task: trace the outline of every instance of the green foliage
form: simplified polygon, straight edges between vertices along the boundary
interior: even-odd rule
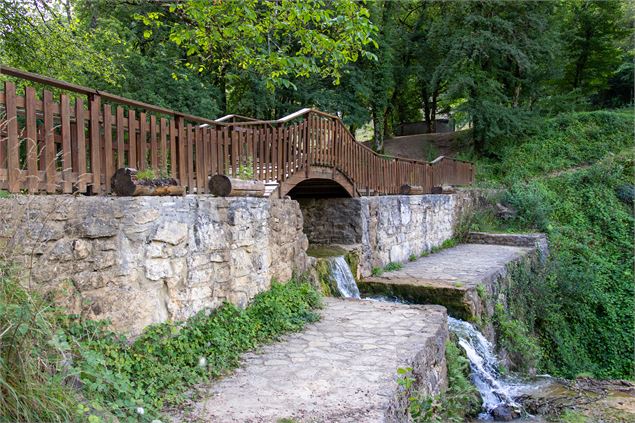
[[[151,420],[162,407],[169,403],[177,403],[183,399],[182,394],[187,388],[198,382],[222,375],[238,365],[240,354],[259,344],[275,340],[281,333],[300,330],[306,323],[318,320],[318,315],[312,310],[320,305],[320,296],[308,283],[291,281],[286,284],[273,283],[270,290],[258,295],[245,310],[226,304],[213,311],[202,312],[182,323],[171,322],[150,326],[131,345],[127,340],[104,329],[103,324],[70,319],[65,323],[69,336],[75,343],[73,351],[77,358],[75,365],[79,372],[84,385],[83,392],[86,397],[97,402],[120,417],[135,415],[137,407],[144,407],[143,419]]]
[[[47,421],[71,421],[82,418],[84,408],[78,409],[78,398],[71,388],[63,383],[73,374],[69,368],[68,345],[60,340],[55,323],[57,311],[38,295],[27,292],[18,282],[17,271],[6,263],[0,261],[0,421],[36,422]]]
[[[396,262],[391,262],[384,266],[383,270],[386,271],[394,271],[399,270],[403,268],[403,264]]]
[[[379,276],[383,275],[384,271],[384,269],[379,267],[373,267],[371,272],[372,276]]]
[[[507,352],[515,370],[526,373],[537,368],[539,364],[541,352],[537,339],[530,333],[526,325],[520,320],[511,318],[501,303],[497,303],[495,307],[494,319],[493,319],[497,335],[497,339],[498,343],[497,347]]]
[[[418,255],[412,254],[411,254],[408,259],[411,263],[412,262],[416,261],[418,257],[416,256]]]
[[[433,397],[421,397],[415,393],[409,397],[409,409],[410,415],[415,423],[432,422],[463,422],[469,417],[477,414],[481,405],[480,396],[477,390],[472,384],[469,376],[470,372],[469,361],[462,353],[460,348],[454,341],[447,341],[446,346],[446,359],[448,375],[448,389],[443,393]],[[411,391],[414,381],[411,368],[398,369],[399,377],[398,381],[399,385],[405,388],[407,392]]]
[[[623,203],[617,195],[618,187],[632,183],[633,167],[632,151],[627,150],[622,154],[612,154],[627,147],[632,141],[629,134],[633,118],[619,112],[576,113],[559,117],[547,122],[545,134],[538,135],[525,143],[505,152],[494,176],[510,188],[506,200],[518,209],[518,217],[505,224],[518,230],[539,229],[548,233],[551,255],[547,272],[538,275],[520,271],[514,278],[518,286],[507,295],[509,302],[508,315],[522,323],[530,334],[537,336],[542,352],[541,369],[551,374],[570,377],[586,372],[602,378],[634,378],[634,348],[635,292],[633,284],[633,237],[634,223],[632,203]],[[557,165],[545,165],[544,161],[551,161]],[[566,171],[559,171],[564,167],[572,167]]]
[[[126,421],[150,421],[157,418],[163,405],[182,401],[184,391],[195,384],[226,373],[238,365],[240,354],[262,343],[271,342],[284,332],[301,330],[306,323],[319,319],[314,309],[320,306],[321,297],[308,283],[292,281],[285,284],[273,283],[270,290],[256,296],[245,310],[226,303],[213,311],[203,311],[184,322],[170,322],[150,326],[133,342],[107,329],[108,322],[83,320],[76,316],[68,316],[51,307],[48,302],[20,287],[12,269],[3,264],[0,268],[0,413],[2,421],[73,421],[78,420],[99,421],[101,417]],[[70,386],[80,381],[82,390],[75,392]]]
[[[137,179],[146,181],[153,180],[157,178],[157,176],[154,170],[150,168],[142,170],[139,170],[136,175],[135,175]]]
[[[243,180],[254,180],[254,168],[253,157],[250,155],[244,163],[240,163],[236,175],[236,177]]]
[[[10,197],[10,193],[9,192],[4,190],[0,190],[0,199],[3,198],[8,198]]]

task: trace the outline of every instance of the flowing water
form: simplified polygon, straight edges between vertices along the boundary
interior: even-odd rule
[[[482,420],[491,420],[491,412],[500,406],[509,407],[519,414],[521,407],[514,399],[515,394],[523,385],[504,378],[500,375],[498,359],[494,353],[492,344],[470,323],[460,320],[448,317],[449,330],[456,335],[459,340],[459,345],[463,348],[470,363],[472,381],[480,393],[483,403],[483,412],[478,418]],[[349,298],[360,298],[359,290],[349,267],[343,256],[329,257],[331,275],[342,297]],[[379,296],[366,299],[378,301],[403,302],[399,299]]]
[[[500,375],[498,359],[494,353],[492,344],[470,323],[460,320],[448,317],[449,330],[456,335],[459,340],[459,345],[463,348],[470,363],[472,381],[481,394],[483,411],[479,418],[485,420],[489,419],[490,413],[498,407],[503,406],[510,407],[520,414],[521,407],[514,399],[515,393],[521,386],[510,380],[506,380]]]
[[[331,277],[335,282],[341,296],[345,298],[353,298],[360,299],[360,293],[353,275],[348,264],[343,256],[335,256],[329,258],[329,264],[331,273]]]

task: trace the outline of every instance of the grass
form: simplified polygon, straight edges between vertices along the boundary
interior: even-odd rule
[[[237,366],[241,354],[261,344],[274,341],[283,333],[302,329],[305,325],[318,319],[315,309],[320,306],[321,297],[307,282],[291,281],[285,284],[273,283],[271,289],[256,296],[245,310],[227,303],[212,311],[202,311],[185,322],[168,322],[150,326],[134,342],[107,329],[107,322],[96,322],[65,315],[38,296],[23,289],[8,266],[2,266],[0,274],[0,355],[0,391],[0,420],[29,422],[90,420],[151,421],[160,417],[160,409],[169,404],[177,404],[185,399],[184,394],[193,385],[227,373]],[[72,380],[81,385],[81,390],[75,392],[62,382]]]
[[[499,161],[481,160],[478,165],[481,180],[504,187],[508,190],[500,200],[505,205],[517,209],[517,216],[500,223],[493,214],[477,217],[470,229],[484,230],[493,227],[504,230],[545,232],[549,237],[551,256],[545,274],[517,278],[516,286],[508,294],[509,306],[507,311],[509,319],[520,322],[525,329],[509,326],[510,331],[524,330],[538,340],[542,358],[540,371],[563,377],[574,377],[582,372],[601,378],[635,378],[634,351],[635,289],[633,285],[633,233],[635,224],[632,196],[633,188],[632,112],[601,111],[565,114],[545,122],[544,132],[519,144],[511,143],[501,151]]]

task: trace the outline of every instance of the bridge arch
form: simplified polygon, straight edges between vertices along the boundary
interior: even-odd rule
[[[303,171],[296,173],[280,184],[278,188],[280,197],[288,196],[293,199],[310,198],[352,198],[360,196],[354,185],[347,176],[337,169],[311,166],[307,172]]]

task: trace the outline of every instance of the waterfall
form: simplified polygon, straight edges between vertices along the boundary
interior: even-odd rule
[[[498,370],[499,363],[493,351],[492,345],[471,323],[449,317],[448,321],[450,331],[458,337],[460,345],[464,350],[470,363],[472,381],[480,393],[483,401],[482,407],[484,411],[478,418],[486,420],[491,418],[490,413],[497,408],[502,406],[511,408],[519,412],[521,408],[519,404],[514,401],[513,397],[516,386],[512,383],[503,379]]]
[[[335,256],[329,258],[330,276],[336,284],[338,290],[342,297],[347,298],[353,298],[360,299],[360,293],[353,275],[348,264],[343,256]]]

